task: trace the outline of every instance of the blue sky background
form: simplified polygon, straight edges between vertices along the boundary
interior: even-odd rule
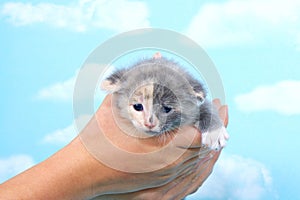
[[[169,29],[185,34],[197,42],[203,47],[214,62],[222,78],[230,111],[230,124],[228,128],[231,138],[211,176],[203,186],[189,199],[300,199],[299,183],[300,177],[298,148],[300,139],[299,132],[300,108],[300,2],[295,0],[256,0],[200,1],[192,0],[183,2],[178,0],[170,1],[87,0],[71,1],[61,1],[15,0],[17,1],[0,1],[0,90],[2,94],[0,100],[0,183],[19,172],[45,159],[67,143],[75,134],[73,124],[72,93],[77,72],[90,53],[100,44],[118,33],[136,28],[152,27]]]

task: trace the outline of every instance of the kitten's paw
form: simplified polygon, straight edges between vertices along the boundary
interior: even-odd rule
[[[228,134],[226,129],[222,125],[222,127],[217,129],[206,132],[205,131],[202,135],[202,143],[203,145],[215,150],[219,150],[226,145],[226,142],[229,138],[229,134]]]

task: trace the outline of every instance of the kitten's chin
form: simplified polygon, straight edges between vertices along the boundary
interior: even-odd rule
[[[158,135],[162,134],[161,133],[160,131],[148,130],[146,130],[145,133],[153,136]]]

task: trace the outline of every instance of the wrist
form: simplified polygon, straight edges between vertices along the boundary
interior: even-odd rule
[[[4,199],[21,199],[25,200],[36,199],[60,199],[64,200],[73,199],[79,200],[88,199],[96,195],[100,195],[108,193],[111,189],[110,182],[116,177],[118,172],[107,167],[92,157],[81,142],[79,137],[76,137],[72,142],[46,160],[33,167],[0,185],[0,196]]]

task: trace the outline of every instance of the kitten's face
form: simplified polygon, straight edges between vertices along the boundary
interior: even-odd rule
[[[180,106],[175,95],[172,92],[172,91],[165,87],[160,85],[151,83],[142,86],[136,89],[130,97],[128,105],[128,113],[134,126],[139,130],[147,133],[153,135],[160,134],[174,129],[180,126],[180,117],[181,119],[180,110]]]
[[[139,132],[144,132],[153,135],[161,134],[179,128],[181,125],[192,124],[199,118],[199,108],[205,97],[205,92],[201,84],[179,68],[176,63],[163,59],[149,59],[136,64],[129,68],[118,70],[101,83],[101,88],[116,95],[116,106],[119,110],[119,113],[122,118],[130,121]]]

